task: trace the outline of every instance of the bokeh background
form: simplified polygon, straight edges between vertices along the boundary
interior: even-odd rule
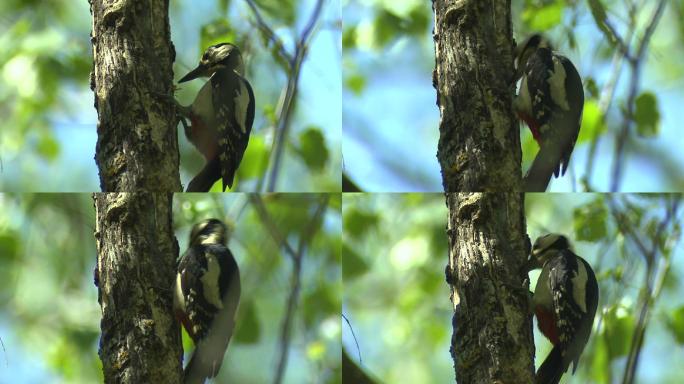
[[[436,158],[439,115],[432,80],[434,65],[434,44],[432,38],[432,11],[429,2],[418,0],[344,0],[342,9],[344,22],[343,39],[343,132],[344,173],[362,190],[369,192],[442,191],[440,168]],[[632,75],[628,62],[613,58],[617,51],[599,29],[587,1],[551,0],[512,1],[514,38],[520,41],[533,32],[544,32],[560,52],[570,58],[583,78],[585,93],[584,117],[581,131],[566,176],[552,181],[547,191],[567,192],[580,191],[612,191],[617,139],[622,135],[623,117]],[[631,192],[684,190],[684,158],[679,109],[684,102],[684,20],[684,4],[679,1],[668,1],[642,61],[633,126],[625,138],[624,157],[619,162],[622,173],[615,191]],[[601,0],[609,19],[621,36],[636,47],[659,1],[632,0],[628,1]],[[521,125],[521,139],[523,150],[523,173],[528,169],[538,149],[527,127]]]
[[[299,241],[313,235],[304,248],[297,309],[294,313],[291,340],[286,349],[289,354],[284,383],[341,383],[340,327],[341,273],[340,251],[341,237],[340,195],[297,194],[265,195],[258,199],[268,214],[267,220],[255,209],[254,197],[246,194],[203,195],[197,194],[178,195],[174,197],[174,225],[181,252],[187,249],[189,232],[194,223],[209,217],[222,218],[231,230],[229,245],[241,269],[242,294],[236,329],[217,382],[261,383],[272,382],[276,366],[281,356],[279,344],[281,329],[294,276],[292,261],[274,237],[273,228],[296,249]],[[103,381],[98,351],[101,312],[97,300],[97,289],[93,282],[96,254],[93,234],[95,221],[91,194],[0,194],[0,341],[0,383],[94,383]],[[183,330],[184,349],[188,360],[193,343]],[[320,207],[322,214],[320,225],[311,227],[312,218]]]
[[[0,190],[24,192],[87,192],[100,190],[98,172],[94,159],[97,117],[89,81],[92,62],[90,35],[92,21],[87,1],[37,1],[7,0],[0,3],[0,164]],[[258,28],[254,14],[246,1],[211,0],[191,1],[170,0],[171,37],[177,53],[174,69],[176,81],[196,66],[206,46],[224,41],[235,42],[241,46],[246,66],[246,75],[255,91],[256,115],[249,145],[236,179],[238,191],[264,191],[274,162],[269,160],[274,143],[274,128],[290,70]],[[306,57],[302,67],[294,108],[274,191],[337,191],[341,189],[341,18],[339,0],[326,0],[312,33]],[[261,15],[289,52],[293,52],[295,43],[310,18],[317,0],[257,0],[256,5]],[[184,186],[202,168],[204,160],[185,138],[179,125],[179,139],[181,154],[181,180]],[[204,81],[198,81],[183,84],[175,96],[184,105],[189,105]]]
[[[645,329],[644,343],[639,356],[635,383],[680,383],[684,374],[684,288],[680,282],[684,272],[684,246],[681,240],[682,206],[681,195],[527,194],[525,204],[528,234],[532,239],[549,232],[563,233],[569,237],[576,252],[592,265],[599,281],[600,301],[592,335],[574,377],[566,373],[565,383],[621,383],[636,329]],[[352,360],[379,383],[448,383],[454,380],[453,361],[449,353],[452,309],[443,269],[448,261],[446,226],[448,212],[442,194],[357,194],[343,196],[343,312],[349,323],[343,322],[343,347]],[[537,330],[535,321],[536,368],[540,365],[552,346]],[[647,315],[645,323],[637,324],[647,296]],[[535,285],[539,270],[530,273],[531,287]]]

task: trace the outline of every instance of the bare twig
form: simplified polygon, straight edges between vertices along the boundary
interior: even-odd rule
[[[612,75],[604,85],[602,89],[599,101],[599,107],[601,123],[605,123],[605,116],[611,105],[614,97],[616,85],[622,71],[622,65],[624,62],[624,57],[620,52],[616,52],[613,57],[610,74]],[[591,191],[591,174],[594,168],[594,164],[598,142],[600,138],[600,133],[599,129],[594,129],[594,133],[591,139],[584,179],[584,190]]]
[[[261,196],[257,194],[249,194],[250,201],[254,207],[262,222],[270,233],[277,245],[283,247],[287,254],[294,260],[297,258],[297,254],[280,231],[266,209]]]
[[[629,384],[633,383],[652,307],[659,297],[665,279],[668,273],[671,264],[669,258],[664,255],[660,254],[658,245],[667,228],[677,217],[680,198],[672,195],[667,201],[665,216],[658,224],[649,247],[647,247],[634,227],[638,224],[630,222],[628,216],[619,211],[614,197],[608,198],[608,204],[611,212],[622,233],[626,235],[637,247],[646,263],[646,270],[644,276],[645,289],[639,296],[639,314],[634,331],[623,378],[623,384]],[[633,205],[626,198],[621,198],[623,205],[628,208]]]
[[[666,0],[660,0],[648,25],[639,43],[638,48],[633,56],[626,56],[631,68],[631,78],[626,109],[623,115],[623,124],[616,141],[614,160],[610,190],[613,192],[617,192],[622,176],[624,154],[625,146],[634,117],[635,102],[639,89],[639,85],[641,73],[641,68],[647,47],[662,15],[666,4]]]
[[[266,36],[278,49],[278,51],[282,58],[288,62],[292,62],[292,55],[286,50],[282,41],[275,33],[271,27],[265,22],[260,13],[256,5],[253,0],[245,0],[256,18],[257,24],[259,28]]]
[[[274,379],[274,384],[280,384],[283,380],[287,364],[294,314],[297,304],[301,287],[301,273],[303,257],[306,248],[313,236],[318,230],[328,203],[329,195],[323,195],[321,202],[308,225],[300,235],[296,255],[294,259],[292,277],[292,285],[287,302],[286,313],[281,328],[280,343],[280,355]]]
[[[342,318],[344,319],[348,326],[352,334],[353,339],[354,339],[358,354],[359,361],[359,365],[363,365],[362,358],[358,341],[352,326],[351,326],[350,322],[346,316],[342,312]]]
[[[297,88],[302,64],[306,56],[308,43],[322,10],[323,0],[318,0],[310,18],[301,35],[296,45],[294,58],[289,61],[290,69],[285,97],[282,104],[276,132],[276,138],[274,144],[274,149],[272,153],[271,170],[266,189],[270,192],[274,191],[282,160],[282,155],[289,126],[289,122],[293,108],[293,101],[297,93]]]

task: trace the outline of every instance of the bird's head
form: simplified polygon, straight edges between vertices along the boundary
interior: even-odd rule
[[[541,48],[545,48],[552,52],[553,50],[550,41],[541,34],[533,34],[522,43],[516,46],[514,53],[515,57],[514,65],[516,70],[516,79],[519,79],[530,56],[536,51]]]
[[[552,233],[538,237],[534,243],[531,250],[531,255],[526,264],[526,270],[530,271],[538,268],[542,268],[544,264],[561,250],[571,250],[571,246],[568,240],[564,235]]]
[[[226,68],[235,71],[239,74],[244,74],[244,66],[241,54],[239,48],[233,44],[229,43],[220,43],[207,48],[202,57],[198,66],[178,81],[180,83],[195,79],[199,77],[208,77],[218,70]]]
[[[191,246],[200,244],[204,245],[211,244],[221,244],[225,245],[227,241],[227,227],[221,220],[211,218],[200,222],[194,225],[190,235],[190,242]]]

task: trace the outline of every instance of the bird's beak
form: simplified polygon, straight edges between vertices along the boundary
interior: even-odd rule
[[[198,66],[178,81],[178,83],[181,83],[195,79],[199,77],[204,76],[207,74],[208,70],[207,66],[203,65],[204,64],[199,64]]]

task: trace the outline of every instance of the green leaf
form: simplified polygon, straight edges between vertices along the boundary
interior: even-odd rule
[[[680,306],[679,308],[673,310],[669,315],[666,322],[666,326],[673,335],[676,341],[680,346],[684,344],[684,306]]]
[[[325,166],[329,157],[329,152],[325,142],[324,136],[318,127],[310,126],[299,135],[299,148],[297,148],[297,152],[309,168],[316,171],[321,171]]]
[[[378,215],[375,213],[371,213],[359,210],[356,208],[351,208],[345,211],[343,222],[344,224],[344,235],[350,235],[353,239],[358,239],[372,230],[378,225],[380,220]]]
[[[362,75],[358,73],[347,76],[345,80],[347,88],[351,90],[355,95],[359,96],[365,88],[366,84],[366,78]]]
[[[295,18],[295,2],[292,0],[254,0],[260,10],[271,18],[279,20],[288,25],[294,24]],[[305,11],[307,15],[312,11],[308,9]]]
[[[606,131],[606,125],[599,107],[597,101],[592,99],[585,102],[584,107],[580,132],[578,138],[577,142],[580,143],[591,141],[595,135],[599,135]]]
[[[240,304],[240,311],[238,311],[238,320],[236,321],[237,327],[235,336],[235,340],[239,343],[246,344],[253,344],[259,341],[261,334],[261,328],[256,308],[252,301],[244,300]]]
[[[343,244],[342,257],[342,270],[343,280],[346,282],[358,277],[364,274],[368,271],[370,267],[362,257],[356,252],[345,244]]]
[[[36,144],[36,150],[41,157],[48,161],[54,161],[58,156],[60,151],[59,144],[50,134],[44,133]]]
[[[220,12],[225,14],[227,12],[230,5],[230,0],[219,0],[219,6]]]
[[[356,45],[357,34],[357,30],[356,26],[350,27],[346,26],[343,32],[342,39],[342,44],[343,50],[351,49],[355,47]]]
[[[637,124],[637,131],[640,136],[645,137],[652,137],[657,135],[660,121],[660,114],[656,97],[653,93],[645,92],[637,97],[635,104],[636,109],[635,112],[634,119]]]
[[[235,44],[241,46],[240,42],[236,41],[236,35],[235,31],[231,26],[227,19],[223,18],[214,20],[209,23],[202,26],[200,33],[200,45],[199,49],[201,53],[209,46],[225,42],[230,42]]]
[[[11,260],[15,260],[18,253],[19,245],[18,235],[12,231],[13,232],[8,231],[4,233],[0,233],[0,259],[3,265]]]
[[[266,170],[268,162],[268,152],[266,145],[262,136],[251,136],[246,150],[237,172],[240,179],[246,179],[255,178],[261,176]]]
[[[606,13],[605,8],[602,3],[598,0],[588,0],[592,15],[597,26],[609,40],[612,46],[615,46],[614,36],[613,35],[608,28],[605,23],[607,17]]]
[[[628,352],[633,332],[634,317],[632,312],[632,308],[618,307],[614,306],[606,311],[604,318],[604,341],[608,347],[610,361],[620,357],[626,356]]]
[[[334,292],[335,286],[325,285],[327,286],[318,286],[317,289],[311,292],[303,297],[303,316],[304,324],[307,329],[313,328],[319,323],[322,318],[327,317],[339,312],[340,305],[339,301],[335,299],[336,296]]]
[[[589,95],[589,99],[599,99],[600,95],[600,90],[597,84],[595,79],[592,77],[586,77],[584,80],[584,86],[587,91],[588,91]]]
[[[527,8],[522,15],[523,22],[527,24],[531,30],[540,31],[545,31],[561,23],[562,16],[562,12],[564,8],[563,2],[556,1],[556,2],[535,9],[533,8]]]
[[[573,220],[575,236],[576,240],[595,242],[607,236],[607,226],[606,222],[608,213],[602,198],[597,199],[583,206],[576,208],[573,213]]]

